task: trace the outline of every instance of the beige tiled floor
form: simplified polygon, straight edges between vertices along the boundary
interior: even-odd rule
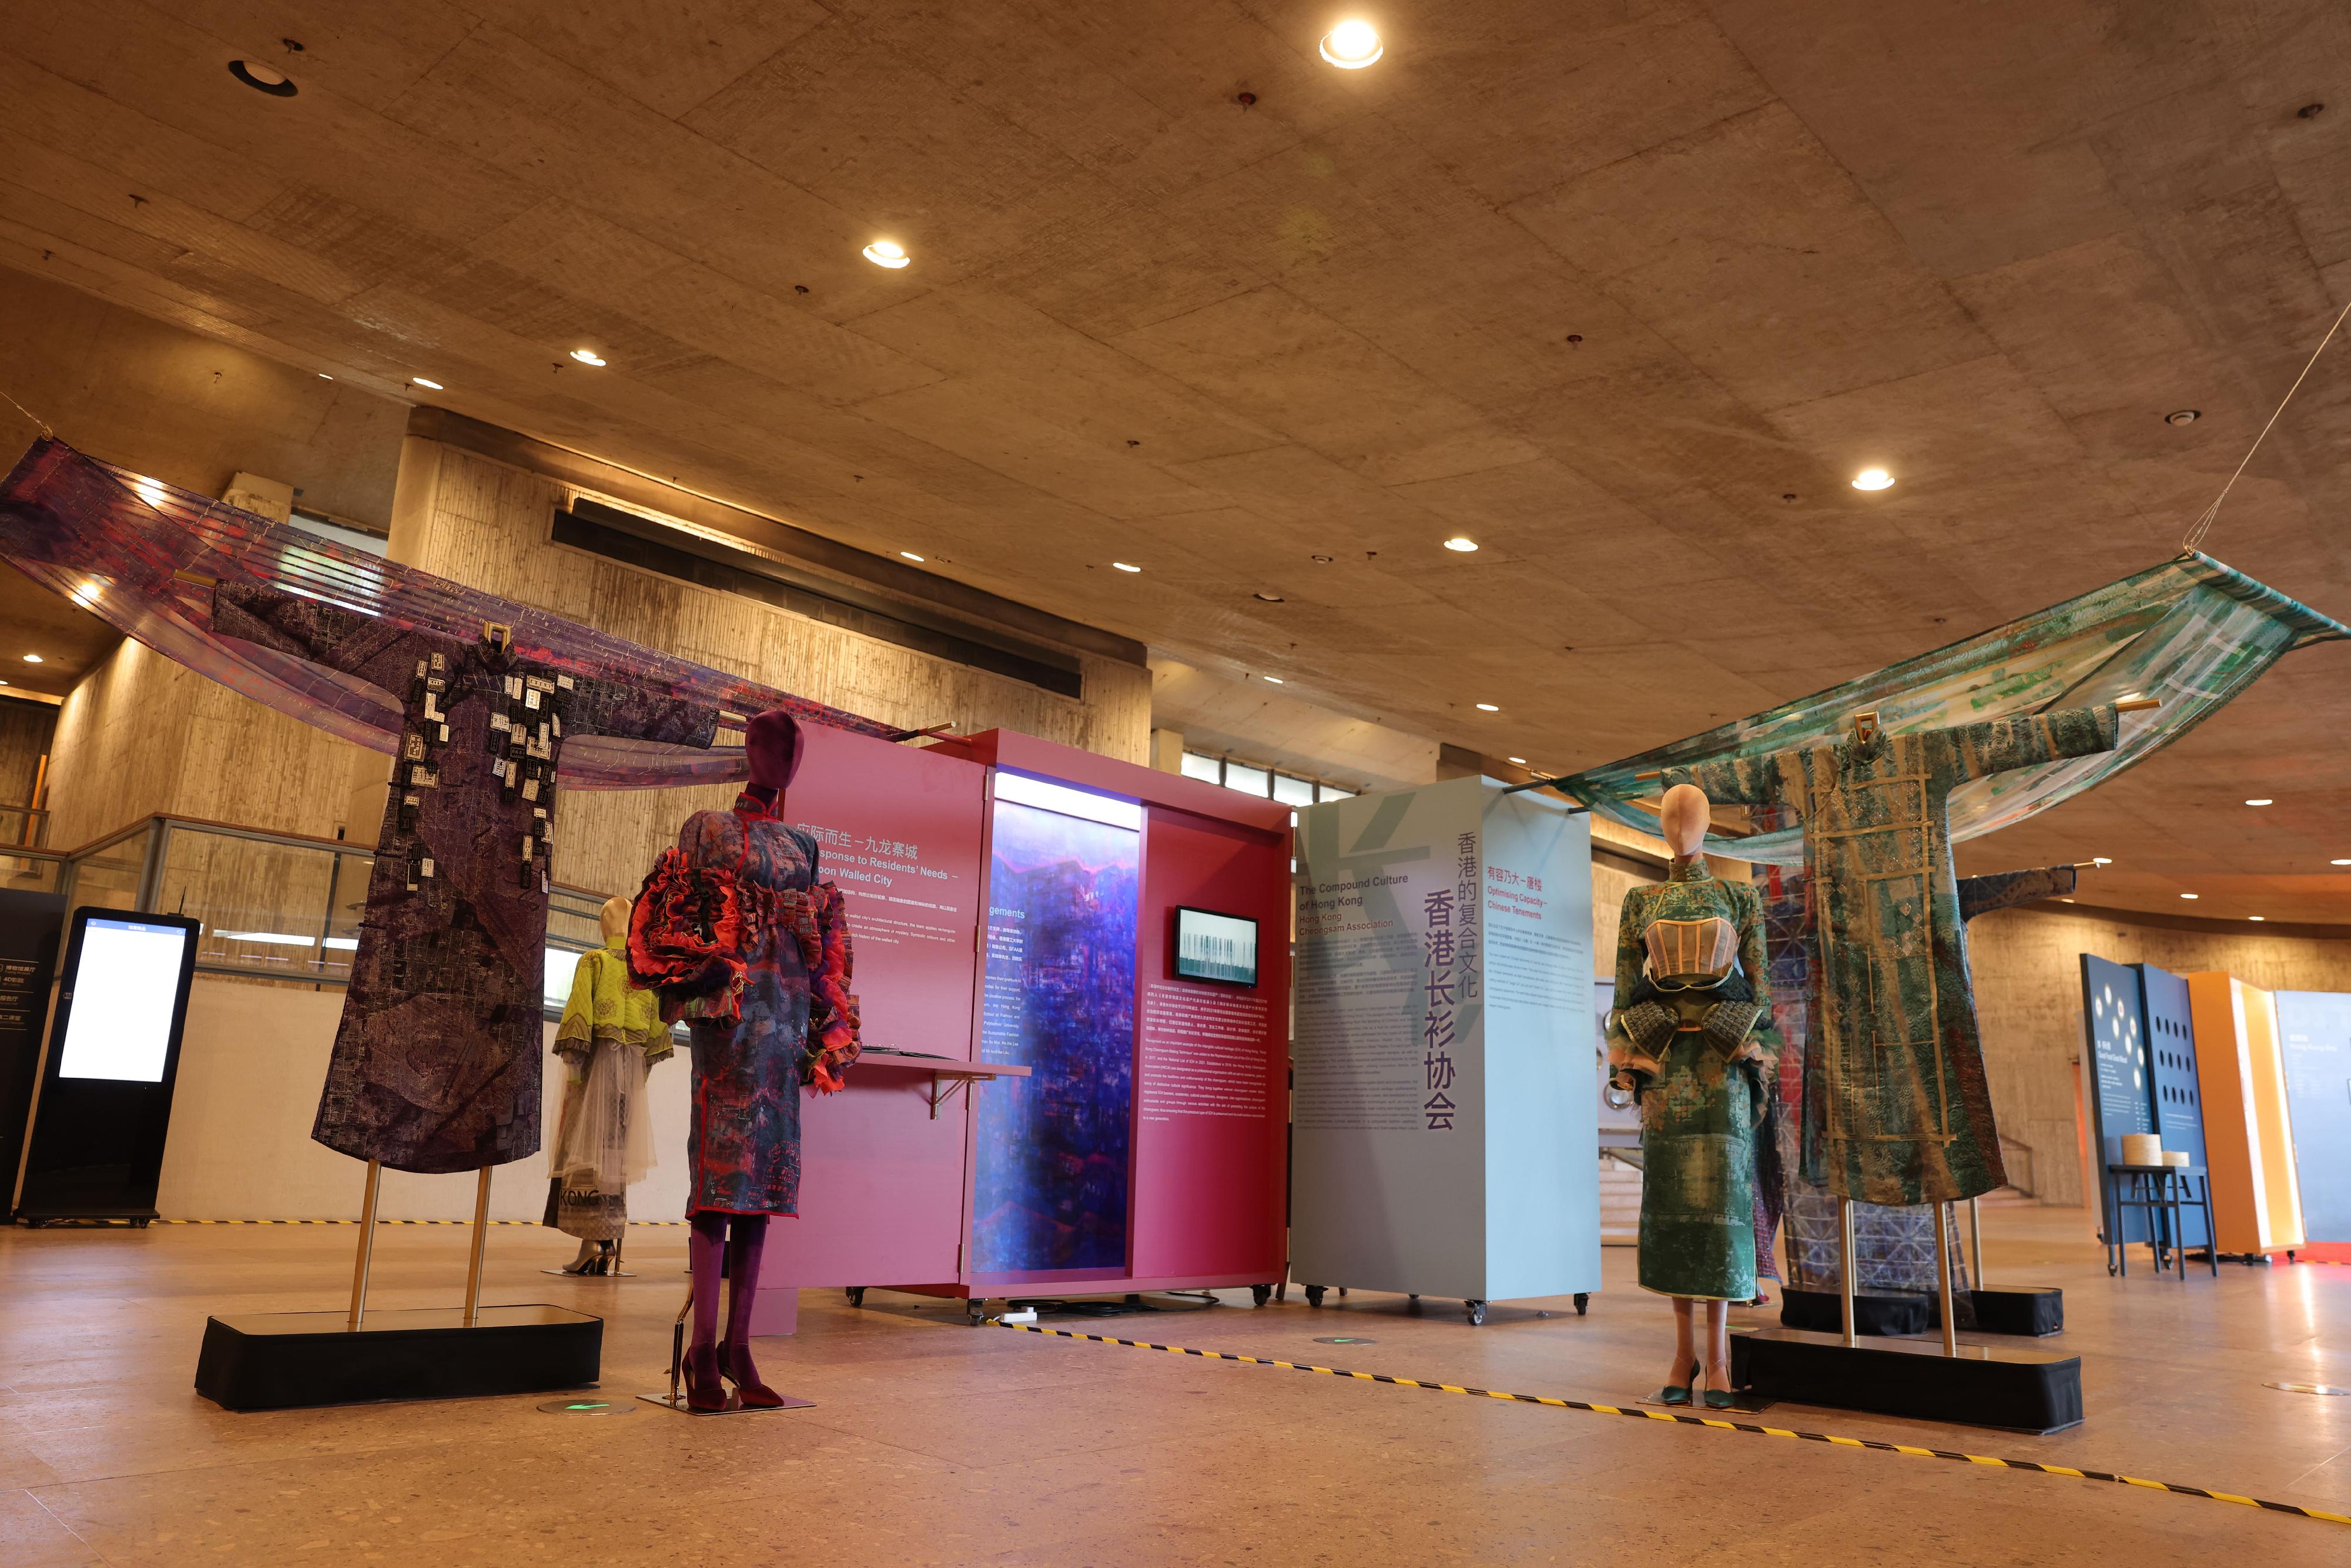
[[[2351,1562],[2351,1528],[2122,1487],[1416,1391],[964,1326],[958,1308],[876,1291],[855,1312],[831,1291],[805,1295],[799,1335],[760,1343],[770,1382],[820,1402],[806,1413],[698,1422],[645,1406],[622,1418],[543,1416],[532,1397],[230,1416],[189,1387],[207,1313],[335,1307],[347,1288],[350,1228],[158,1227],[144,1232],[0,1231],[0,1563],[13,1568],[90,1564],[895,1564],[1802,1563],[2156,1563],[2257,1556],[2264,1568]],[[2066,1287],[2070,1348],[2084,1356],[2089,1422],[2045,1439],[1778,1406],[1773,1423],[2112,1470],[2351,1511],[2351,1401],[2269,1391],[2267,1379],[2351,1384],[2351,1267],[2225,1268],[2220,1279],[2110,1281],[2077,1212],[2001,1209],[1988,1222],[1993,1278]],[[1562,1302],[1510,1303],[1471,1330],[1453,1304],[1368,1294],[1251,1310],[1244,1293],[1201,1311],[1066,1322],[1093,1332],[1569,1397],[1625,1401],[1654,1386],[1666,1352],[1664,1305],[1631,1288],[1631,1253],[1608,1251],[1609,1287],[1580,1320]],[[572,1282],[536,1272],[569,1250],[546,1232],[494,1230],[488,1300],[568,1302],[607,1316],[606,1392],[655,1387],[681,1284],[682,1231],[639,1229],[635,1281]],[[463,1280],[464,1231],[397,1228],[382,1234],[372,1302],[383,1307],[450,1303]],[[1322,1347],[1332,1333],[1375,1343]]]

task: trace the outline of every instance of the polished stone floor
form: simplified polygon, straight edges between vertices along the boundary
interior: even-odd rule
[[[882,1564],[1892,1563],[2160,1564],[2239,1556],[2270,1568],[2351,1563],[2351,1528],[2121,1486],[1393,1387],[964,1326],[959,1308],[875,1291],[860,1312],[829,1291],[804,1295],[799,1334],[759,1343],[770,1382],[819,1402],[801,1413],[698,1421],[643,1406],[625,1417],[544,1415],[526,1397],[249,1415],[222,1413],[189,1386],[207,1313],[336,1307],[348,1289],[350,1228],[158,1227],[143,1232],[0,1231],[0,1563],[15,1568],[88,1564]],[[2220,1278],[2110,1280],[2077,1211],[1988,1210],[1987,1258],[1993,1281],[2064,1285],[2071,1330],[2058,1343],[2084,1356],[2088,1423],[2051,1437],[1928,1427],[1780,1405],[1767,1419],[1795,1427],[2070,1464],[2351,1512],[2351,1400],[2274,1392],[2268,1380],[2351,1385],[2351,1267],[2224,1268]],[[1217,1307],[1062,1324],[1117,1335],[1567,1397],[1625,1401],[1653,1387],[1667,1349],[1665,1305],[1631,1286],[1631,1252],[1614,1249],[1588,1318],[1552,1301],[1500,1305],[1475,1330],[1448,1304],[1369,1294],[1251,1309],[1241,1292]],[[636,1280],[576,1282],[538,1273],[569,1249],[549,1232],[494,1229],[487,1301],[568,1302],[607,1316],[606,1392],[656,1386],[682,1283],[683,1230],[635,1230]],[[466,1237],[460,1228],[386,1228],[377,1254],[375,1305],[443,1305],[459,1295]]]

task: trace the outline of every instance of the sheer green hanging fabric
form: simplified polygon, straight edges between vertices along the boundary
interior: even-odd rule
[[[2119,743],[2112,752],[1995,774],[1960,786],[1949,798],[1949,836],[1955,843],[2013,824],[2100,783],[2183,736],[2252,683],[2283,653],[2313,643],[2351,637],[2351,629],[2201,553],[2190,552],[2100,589],[1864,677],[1660,747],[1565,778],[1559,786],[1597,813],[1646,832],[1656,831],[1656,817],[1632,802],[1657,795],[1660,785],[1641,773],[1768,755],[1836,740],[1858,712],[1876,708],[1884,731],[1898,734],[2144,695],[2160,698],[2159,708],[2122,714]],[[1802,823],[1785,821],[1749,837],[1709,840],[1713,852],[1783,866],[1802,862]]]

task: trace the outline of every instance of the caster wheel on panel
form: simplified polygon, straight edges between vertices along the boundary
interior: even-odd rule
[[[1488,1304],[1485,1301],[1472,1300],[1464,1301],[1465,1313],[1468,1321],[1472,1326],[1482,1325],[1487,1317]]]
[[[1587,1315],[1589,1294],[1584,1292],[1577,1292],[1572,1300],[1578,1317]]]
[[[848,1302],[852,1308],[862,1308],[866,1287],[860,1286],[845,1287],[845,1292]]]
[[[1274,1288],[1270,1283],[1250,1286],[1254,1305],[1260,1307],[1267,1305],[1272,1297]]]
[[[967,1309],[968,1319],[972,1326],[982,1326],[985,1322],[987,1315],[985,1300],[974,1298],[967,1301]]]
[[[1310,1307],[1319,1308],[1322,1304],[1326,1288],[1321,1285],[1306,1285],[1304,1289],[1307,1301]]]

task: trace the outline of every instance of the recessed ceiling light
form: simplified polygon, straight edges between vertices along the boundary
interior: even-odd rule
[[[1518,757],[1510,757],[1505,759],[1514,765],[1524,767],[1527,763],[1525,758]]]
[[[1369,24],[1360,19],[1349,19],[1340,23],[1322,37],[1320,43],[1320,51],[1325,61],[1343,69],[1360,69],[1376,62],[1384,55],[1384,46],[1376,30]]]
[[[2200,412],[2194,409],[2180,409],[2164,415],[2165,423],[2174,426],[2184,426],[2195,423],[2200,416]]]
[[[1130,573],[1138,573],[1143,570],[1141,567],[1122,561],[1114,561],[1111,563],[1116,570]]]
[[[1261,678],[1270,684],[1280,685],[1286,684],[1282,678],[1270,675],[1266,675]]]
[[[2093,857],[2092,864],[2103,866],[2113,863],[2112,860],[2108,857]],[[2351,861],[2347,861],[2340,863],[2351,864]]]
[[[2199,895],[2194,893],[2183,893],[2179,895],[2181,899],[2193,901],[2198,899]]]
[[[2351,866],[2351,858],[2333,859],[2330,863],[2335,866]]]
[[[1286,601],[1283,596],[1262,591],[1255,592],[1253,597],[1261,601],[1271,603],[1280,603]]]
[[[1851,481],[1852,487],[1865,491],[1879,491],[1889,487],[1896,482],[1889,472],[1882,468],[1873,467],[1863,471]]]
[[[433,391],[440,391],[444,390],[443,384],[432,380],[419,376],[412,378],[413,384]]]
[[[1475,705],[1478,710],[1484,712],[1491,713],[1499,711],[1497,705],[1480,702]]]
[[[2244,803],[2249,807],[2263,807],[2273,804],[2273,800],[2267,798],[2247,799]]]
[[[266,64],[238,59],[229,62],[227,68],[238,80],[254,89],[275,97],[290,98],[298,92],[298,87],[287,78]]]
[[[2265,917],[2261,915],[2256,915],[2248,916],[2248,919],[2253,922],[2265,922]]]
[[[1332,564],[1335,559],[1332,556],[1319,553],[1310,556],[1311,560],[1318,564]]]
[[[1449,550],[1465,553],[1473,552],[1479,548],[1476,541],[1465,536],[1456,536],[1444,539],[1444,547]]]
[[[887,269],[900,269],[909,265],[911,258],[903,247],[894,242],[887,240],[876,240],[864,246],[862,253],[865,259]]]
[[[583,347],[571,350],[569,357],[575,361],[592,367],[604,367],[608,361],[591,349]]]
[[[925,558],[919,554],[907,550],[902,550],[898,552],[901,557],[911,561],[923,562]]]
[[[319,379],[332,381],[337,379],[330,374],[324,372],[319,372]]]
[[[36,653],[23,654],[23,662],[34,664],[38,664],[44,662],[43,657]]]

